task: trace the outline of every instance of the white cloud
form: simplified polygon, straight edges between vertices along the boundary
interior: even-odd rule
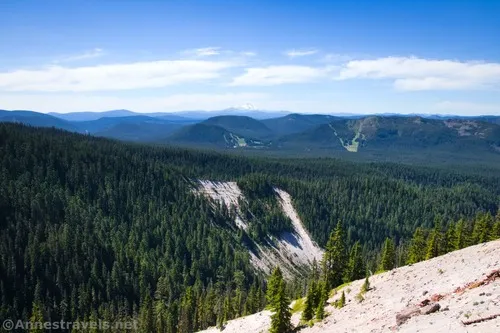
[[[257,53],[252,51],[245,51],[238,53],[242,56],[249,57],[253,57],[257,56]]]
[[[266,94],[251,92],[244,92],[242,93],[204,94],[177,94],[165,96],[143,97],[124,97],[86,93],[43,94],[23,93],[6,93],[0,94],[1,108],[10,110],[15,109],[32,110],[42,112],[57,112],[98,111],[117,109],[128,109],[139,112],[161,112],[191,110],[218,110],[227,108],[236,105],[242,105],[246,103],[250,103],[261,106],[268,97]]]
[[[294,49],[293,50],[289,50],[285,52],[285,56],[286,55],[291,58],[307,56],[313,55],[319,52],[318,50],[314,49],[297,49],[299,50]]]
[[[205,57],[218,55],[222,52],[220,47],[205,47],[203,48],[191,49],[183,51],[182,53],[188,55],[192,55],[198,57]]]
[[[297,83],[311,82],[321,78],[325,77],[330,69],[327,67],[321,68],[291,65],[292,66],[276,66],[262,67],[246,68],[246,73],[233,79],[231,85],[238,86],[252,85],[257,86],[264,86]]]
[[[438,111],[449,112],[457,114],[471,115],[490,114],[500,114],[500,104],[490,104],[480,103],[461,101],[443,101],[434,105],[434,109]]]
[[[124,64],[115,64],[72,68],[59,66],[52,66],[37,70],[20,70],[0,73],[0,91],[42,91],[47,92],[70,91],[102,91],[165,87],[170,85],[208,80],[220,77],[225,69],[236,66],[234,62],[226,61],[181,60],[161,60],[163,61],[140,62]]]
[[[64,57],[61,59],[56,60],[55,63],[73,62],[78,61],[84,60],[101,57],[101,56],[105,55],[105,51],[99,48],[95,48],[93,49],[85,52],[81,54]]]
[[[363,78],[374,79],[389,79],[394,81],[394,85],[397,89],[410,91],[427,90],[452,90],[483,89],[492,87],[500,84],[500,63],[474,62],[463,62],[451,60],[431,60],[413,57],[387,57],[371,60],[353,60],[346,63],[340,71],[338,79],[342,80]]]

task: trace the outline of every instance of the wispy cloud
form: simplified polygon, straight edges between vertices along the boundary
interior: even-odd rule
[[[432,60],[413,57],[387,57],[371,60],[352,60],[343,65],[338,76],[338,80],[357,79],[387,79],[392,80],[396,89],[408,91],[435,90],[451,90],[484,89],[491,88],[500,84],[500,63],[474,62],[463,62],[451,60]]]
[[[105,55],[105,53],[103,49],[98,48],[94,48],[94,49],[83,52],[84,53],[63,57],[61,59],[57,59],[54,63],[61,63],[74,62],[88,59],[97,58],[101,57],[101,56]]]
[[[59,66],[51,66],[37,70],[22,70],[0,73],[0,91],[43,91],[47,92],[68,91],[98,91],[125,90],[147,88],[155,88],[184,83],[204,81],[220,77],[225,69],[236,66],[235,62],[227,61],[182,60],[163,60],[157,61],[92,66],[71,68]]]
[[[0,93],[0,99],[2,102],[2,108],[9,109],[17,109],[36,110],[42,112],[63,112],[86,111],[91,110],[98,111],[118,109],[124,108],[139,112],[156,112],[194,110],[218,110],[227,108],[231,106],[240,105],[247,103],[251,103],[259,106],[264,105],[270,96],[262,93],[248,92],[242,92],[240,93],[188,94],[178,94],[149,97],[124,97],[108,95],[87,93],[55,93],[51,94],[15,93]]]
[[[257,56],[257,53],[252,51],[245,51],[238,53],[243,56],[249,57],[253,57]]]
[[[351,60],[355,59],[357,57],[351,56],[353,55],[343,54],[342,54],[331,53],[327,54],[320,60],[327,63],[344,63]]]
[[[203,47],[205,48],[200,48],[185,50],[182,53],[182,54],[194,56],[199,57],[206,57],[218,55],[222,52],[220,47]]]
[[[256,67],[245,69],[245,73],[233,79],[232,86],[265,86],[285,84],[311,82],[317,80],[317,79],[326,77],[331,68],[325,67],[320,68],[305,66],[298,66],[294,65],[288,66],[284,65],[282,66]]]
[[[285,52],[285,56],[286,55],[291,58],[308,56],[313,55],[319,52],[317,49],[292,49],[294,50],[289,50]]]

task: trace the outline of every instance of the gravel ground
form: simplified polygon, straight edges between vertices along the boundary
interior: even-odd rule
[[[362,286],[363,280],[355,281],[343,288],[346,295],[346,306],[340,310],[327,305],[328,317],[311,327],[304,328],[299,331],[305,333],[322,332],[398,332],[443,332],[496,333],[500,332],[500,317],[466,326],[462,322],[483,318],[500,313],[500,278],[493,279],[486,284],[474,283],[483,281],[492,272],[500,269],[500,239],[450,253],[434,259],[409,266],[405,266],[370,278],[371,290],[364,295],[365,300],[360,303],[355,298]],[[237,319],[229,322],[223,332],[267,332],[270,326],[270,311],[264,311],[253,315]],[[420,314],[419,304],[426,300],[439,304],[441,310],[428,314]],[[417,309],[417,314],[398,326],[396,323],[396,315],[409,309]],[[294,325],[298,324],[300,313],[296,313],[293,318]],[[338,298],[342,289],[328,301],[333,302]],[[215,328],[203,332],[219,332]],[[462,289],[457,292],[457,287]]]

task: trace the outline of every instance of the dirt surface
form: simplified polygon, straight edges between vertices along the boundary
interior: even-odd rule
[[[327,305],[328,317],[311,327],[304,328],[298,331],[306,333],[333,332],[337,333],[348,332],[411,332],[496,333],[500,332],[500,294],[500,239],[450,253],[443,256],[409,266],[405,266],[370,278],[371,289],[365,294],[362,303],[355,299],[361,288],[363,280],[355,281],[342,289],[328,301],[333,304],[344,289],[346,297],[346,306],[340,310]],[[270,311],[265,311],[260,313],[230,321],[223,332],[267,332],[270,324]],[[296,313],[292,319],[297,326],[301,313]],[[397,322],[396,318],[409,313],[409,317]],[[218,332],[214,328],[204,332]]]

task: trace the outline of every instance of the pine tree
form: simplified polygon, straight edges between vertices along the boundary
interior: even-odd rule
[[[301,320],[306,321],[308,321],[312,319],[314,314],[315,306],[315,299],[316,295],[315,286],[315,282],[311,283],[307,293],[306,298],[305,307],[302,313]]]
[[[439,256],[441,254],[441,250],[440,248],[442,244],[441,224],[441,220],[440,216],[436,216],[435,221],[434,220],[435,226],[433,230],[430,235],[429,240],[427,244],[426,256],[425,259],[428,260],[435,257]]]
[[[320,283],[319,294],[319,301],[316,310],[316,319],[321,320],[324,318],[325,314],[324,308],[327,302],[328,298],[328,290],[325,283]]]
[[[141,305],[139,313],[139,332],[147,333],[148,332],[155,332],[155,319],[151,296],[147,293],[146,297]]]
[[[361,251],[361,246],[358,240],[351,249],[350,253],[348,266],[346,270],[346,273],[344,277],[344,282],[348,282],[356,280],[362,278],[365,274],[366,269],[364,265]]]
[[[391,238],[386,238],[386,239],[383,246],[381,260],[380,266],[380,270],[384,271],[393,269],[395,264],[395,248],[394,243]]]
[[[337,308],[341,308],[344,307],[346,299],[345,301],[345,293],[343,290],[340,298],[337,302],[336,305]]]
[[[477,214],[475,221],[472,235],[473,243],[476,244],[483,243],[489,240],[489,236],[492,224],[493,224],[493,218],[489,212],[485,214]]]
[[[491,227],[490,240],[495,240],[500,238],[500,208],[499,208],[495,217],[495,219],[492,229]]]
[[[370,288],[370,284],[368,276],[367,275],[361,289],[361,292],[364,293],[368,292]]]
[[[407,264],[413,264],[421,261],[425,259],[426,249],[426,241],[425,241],[423,229],[419,227],[415,231],[413,235],[408,253],[408,257]]]
[[[309,296],[306,297],[305,307],[302,313],[301,320],[303,321],[307,321],[311,320],[314,314],[313,299]]]
[[[271,326],[270,333],[284,333],[292,331],[291,317],[291,313],[289,305],[289,300],[286,294],[286,288],[285,283],[282,278],[279,282],[277,294],[275,296],[275,300],[271,303],[273,303],[273,313],[271,317]]]
[[[331,234],[326,246],[326,249],[322,261],[324,277],[329,289],[342,284],[344,274],[347,264],[346,252],[345,237],[341,220],[339,221],[335,229]]]
[[[274,308],[275,304],[273,303],[279,291],[280,283],[283,279],[282,271],[281,270],[278,265],[273,271],[268,281],[266,295],[267,304],[269,308]]]
[[[427,249],[425,259],[428,260],[438,256],[439,254],[438,245],[439,247],[438,237],[435,231],[436,230],[433,230],[430,235],[430,237],[427,244]]]
[[[459,249],[456,247],[457,243],[455,225],[454,223],[450,223],[447,230],[445,236],[446,242],[445,253],[452,252]]]
[[[455,248],[458,249],[462,249],[468,246],[468,238],[467,233],[465,227],[465,222],[462,218],[456,223],[455,228],[455,242],[456,240]]]
[[[30,333],[42,333],[45,331],[43,328],[44,319],[42,311],[42,307],[38,301],[34,301],[32,308],[32,313],[30,319],[31,326],[29,330]]]
[[[155,302],[154,308],[155,320],[155,324],[157,328],[157,332],[162,333],[166,332],[167,330],[167,321],[168,309],[164,300],[160,299]]]
[[[490,240],[495,240],[500,238],[500,220],[497,220],[494,224],[491,230],[490,236]]]

